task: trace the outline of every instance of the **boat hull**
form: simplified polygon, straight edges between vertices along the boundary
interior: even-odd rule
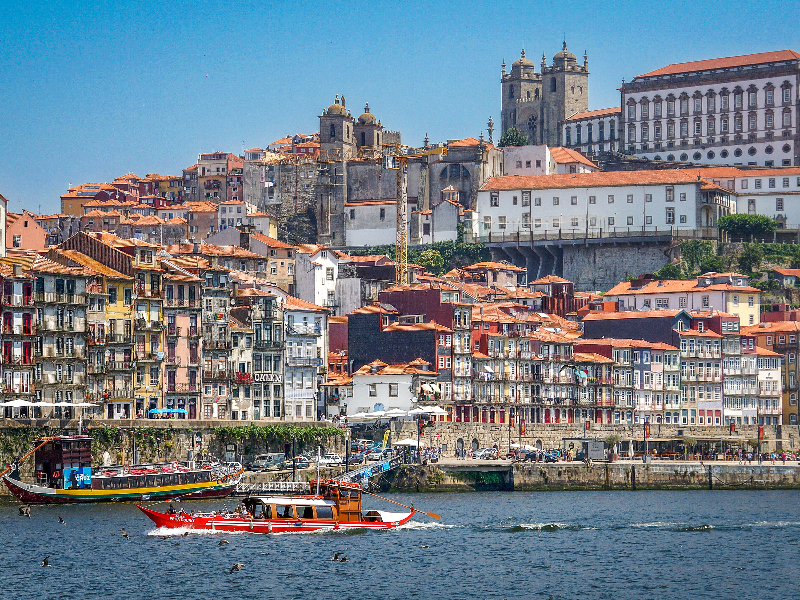
[[[254,519],[219,515],[210,517],[206,516],[194,516],[187,514],[168,514],[149,509],[137,504],[138,508],[153,521],[157,527],[179,529],[230,532],[242,532],[263,534],[278,533],[306,533],[325,530],[372,529],[392,529],[407,523],[416,512],[405,513],[397,520],[385,522],[381,521],[338,521],[319,519]]]
[[[149,499],[167,500],[177,498],[192,499],[222,498],[231,494],[235,489],[239,479],[235,477],[225,482],[211,484],[207,483],[154,487],[99,490],[87,489],[65,490],[33,485],[11,478],[6,475],[3,479],[7,487],[16,498],[27,504],[57,504],[130,501],[134,502]]]

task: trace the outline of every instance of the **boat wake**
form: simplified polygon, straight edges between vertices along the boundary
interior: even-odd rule
[[[524,523],[504,529],[507,532],[513,533],[527,531],[537,531],[552,532],[566,530],[576,530],[585,529],[581,525],[557,522],[550,522],[548,523]]]
[[[450,529],[456,527],[456,525],[437,522],[419,522],[413,520],[397,527],[398,530],[427,530]]]
[[[187,527],[179,527],[175,528],[171,527],[159,527],[149,531],[148,531],[146,535],[152,537],[180,537],[186,534],[193,535],[214,535],[218,534],[231,535],[237,535],[249,532],[243,531],[226,531],[207,529],[194,529]]]

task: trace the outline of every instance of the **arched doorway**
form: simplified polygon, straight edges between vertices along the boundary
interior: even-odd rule
[[[535,447],[539,450],[542,450],[543,446],[542,441],[541,439],[537,439],[535,443]]]
[[[457,456],[463,456],[464,448],[464,442],[463,438],[458,438],[456,442],[456,452]]]
[[[472,451],[475,452],[479,449],[479,443],[477,439],[478,438],[473,438],[471,444]]]

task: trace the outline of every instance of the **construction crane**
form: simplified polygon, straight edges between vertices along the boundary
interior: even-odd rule
[[[447,155],[447,147],[434,148],[415,154],[404,154],[402,146],[395,144],[390,147],[392,154],[385,156],[384,161],[385,169],[397,169],[396,190],[396,253],[395,257],[396,277],[396,285],[409,284],[408,259],[408,200],[407,193],[408,163],[410,158],[416,158],[434,154]]]

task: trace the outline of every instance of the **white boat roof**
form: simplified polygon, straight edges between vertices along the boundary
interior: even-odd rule
[[[256,500],[264,504],[288,504],[304,506],[335,506],[335,502],[331,501],[328,501],[318,498],[298,497],[284,496],[260,496],[256,497],[250,497],[251,500]]]

